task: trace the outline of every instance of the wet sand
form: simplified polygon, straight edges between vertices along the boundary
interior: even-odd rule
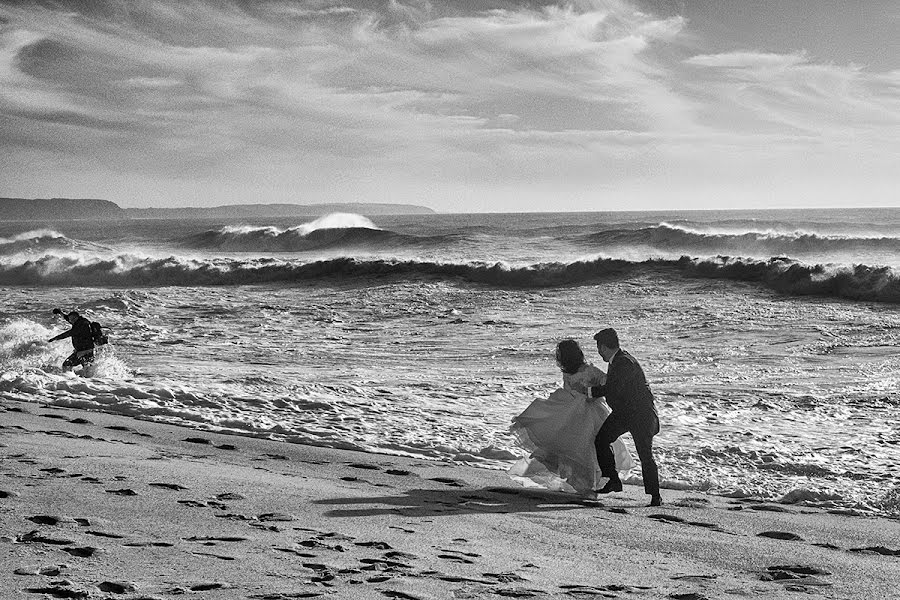
[[[297,445],[189,429],[95,412],[70,410],[0,399],[0,594],[1,598],[254,599],[333,598],[337,599],[660,598],[691,600],[730,598],[893,598],[900,578],[900,521],[809,508],[664,490],[665,506],[650,509],[642,489],[633,486],[593,504],[561,494],[522,489],[500,472],[444,463]]]

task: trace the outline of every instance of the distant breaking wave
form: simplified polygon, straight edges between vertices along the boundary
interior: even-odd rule
[[[271,258],[238,259],[230,258],[191,259],[182,257],[153,258],[124,255],[109,257],[48,256],[11,265],[8,261],[0,262],[0,285],[104,286],[117,287],[158,286],[216,286],[313,282],[326,279],[363,285],[377,278],[422,279],[453,279],[491,286],[517,288],[533,288],[584,285],[610,278],[652,272],[693,277],[753,282],[784,294],[825,296],[863,301],[900,303],[900,274],[891,267],[811,265],[784,258],[761,260],[729,257],[634,260],[604,259],[563,263],[539,263],[523,266],[510,266],[503,263],[469,262],[456,263],[393,259],[339,258],[306,262]]]
[[[34,254],[54,250],[59,251],[92,250],[104,249],[101,246],[87,242],[73,240],[58,232],[51,230],[35,230],[16,235],[11,238],[0,238],[0,256],[9,256],[22,253],[30,253]]]
[[[825,254],[846,251],[873,250],[894,251],[900,246],[900,238],[891,236],[848,236],[826,235],[800,231],[791,232],[777,231],[707,231],[664,223],[658,225],[633,229],[611,229],[587,235],[585,241],[588,245],[611,246],[650,246],[661,250],[684,252],[691,254],[703,252],[713,253],[778,255]]]
[[[248,252],[297,252],[335,248],[378,248],[417,247],[440,244],[448,239],[444,236],[429,238],[400,234],[379,228],[365,216],[348,213],[334,213],[295,227],[284,229],[271,226],[263,227],[239,226],[206,231],[189,237],[182,242],[185,246],[196,249]]]

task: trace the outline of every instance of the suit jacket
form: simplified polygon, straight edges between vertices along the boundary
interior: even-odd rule
[[[609,364],[606,384],[592,388],[592,396],[597,397],[604,396],[612,412],[621,416],[629,422],[636,420],[641,421],[648,419],[652,420],[657,418],[653,395],[642,369],[636,359],[626,351],[620,349]]]

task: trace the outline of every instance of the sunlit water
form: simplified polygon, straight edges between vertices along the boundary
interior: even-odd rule
[[[536,398],[548,395],[562,379],[551,355],[557,340],[577,338],[597,365],[603,366],[590,343],[597,328],[615,326],[628,350],[641,361],[656,395],[663,428],[655,443],[663,486],[766,498],[795,497],[820,504],[900,515],[896,466],[900,460],[900,313],[889,297],[900,250],[882,239],[900,239],[897,213],[873,219],[804,216],[801,222],[728,218],[677,220],[678,214],[382,217],[367,221],[351,214],[315,224],[300,219],[226,223],[142,221],[118,224],[5,224],[0,230],[0,395],[17,400],[83,408],[288,441],[504,468],[521,452],[507,431],[510,419]],[[832,263],[811,276],[822,279],[861,264],[880,273],[882,301],[854,300],[841,286],[791,293],[766,280],[740,276],[701,276],[671,263],[684,254],[700,261],[744,243],[744,265],[782,255],[803,266]],[[64,328],[49,312],[55,306],[78,309],[106,326],[112,340],[88,374],[61,373],[58,366],[71,350],[67,341],[45,342]],[[597,260],[625,260],[586,273]],[[826,240],[813,252],[809,235]]]

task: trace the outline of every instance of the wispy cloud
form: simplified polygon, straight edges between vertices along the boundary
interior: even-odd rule
[[[26,171],[52,169],[54,162],[83,170],[112,169],[156,180],[165,190],[164,176],[201,183],[216,180],[249,190],[264,179],[266,191],[287,198],[298,188],[324,195],[355,194],[362,185],[378,183],[408,194],[480,184],[508,187],[544,183],[591,186],[653,178],[682,168],[702,173],[707,147],[738,161],[758,152],[761,161],[775,139],[787,155],[826,136],[870,136],[884,153],[898,150],[887,138],[898,127],[897,75],[870,73],[855,66],[813,64],[804,54],[694,51],[703,42],[684,17],[650,15],[625,0],[584,0],[562,3],[380,2],[325,0],[249,2],[104,0],[65,10],[55,3],[0,3],[0,136],[13,147],[2,168],[16,169],[21,187],[37,179]]]

